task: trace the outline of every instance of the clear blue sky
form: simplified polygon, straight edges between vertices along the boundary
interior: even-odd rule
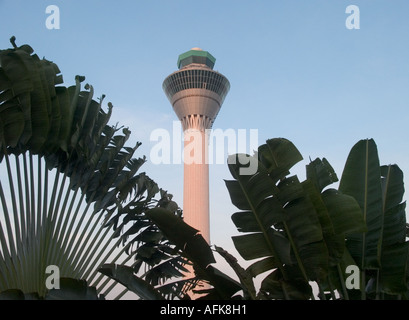
[[[149,155],[153,144],[149,139],[150,133],[159,127],[172,131],[172,121],[177,120],[162,89],[163,79],[175,70],[178,55],[197,45],[217,57],[215,68],[230,79],[231,89],[214,124],[214,128],[227,129],[258,129],[259,145],[269,138],[284,137],[294,142],[305,159],[291,171],[304,179],[304,169],[310,158],[326,157],[334,167],[340,178],[349,150],[359,139],[374,138],[378,146],[381,164],[397,163],[405,173],[405,185],[409,187],[409,108],[409,0],[317,0],[247,1],[241,0],[205,1],[169,0],[132,1],[60,0],[0,0],[0,49],[10,47],[9,38],[15,34],[18,44],[29,43],[39,56],[57,62],[64,76],[65,85],[72,85],[77,74],[86,76],[86,81],[94,86],[96,97],[106,94],[106,100],[114,104],[112,123],[118,122],[132,130],[131,144],[140,140],[143,144],[138,155]],[[223,179],[231,179],[226,165],[214,165],[210,167],[211,201],[211,242],[229,249],[232,245],[230,236],[238,233],[229,217],[237,210],[231,204]],[[165,189],[174,194],[176,201],[182,206],[182,180],[183,168],[182,164],[156,165],[148,163],[143,169]],[[46,26],[46,7],[55,4],[60,8],[60,30],[49,30]],[[346,29],[346,7],[352,4],[360,8],[360,30]]]

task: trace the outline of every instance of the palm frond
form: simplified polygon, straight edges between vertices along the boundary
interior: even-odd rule
[[[112,104],[108,103],[108,112],[103,111],[103,96],[98,103],[93,98],[93,88],[88,84],[81,90],[81,83],[86,79],[77,75],[75,86],[68,87],[60,86],[63,82],[57,65],[34,54],[31,47],[25,45],[0,51],[0,203],[1,207],[0,224],[0,292],[9,289],[20,289],[23,293],[37,292],[41,297],[46,294],[46,267],[53,264],[59,267],[61,277],[83,279],[97,288],[98,293],[120,297],[125,293],[124,288],[99,272],[99,266],[108,263],[132,266],[139,263],[140,248],[148,244],[155,249],[165,238],[161,235],[149,238],[144,235],[160,232],[152,223],[143,218],[145,210],[155,206],[164,206],[171,202],[171,196],[159,188],[157,184],[144,173],[138,172],[147,158],[133,158],[140,142],[133,147],[125,146],[131,132],[126,128],[108,125],[112,110]],[[168,258],[164,256],[153,258],[145,255],[142,262],[148,270]],[[134,212],[134,225],[130,226],[124,218],[130,211]],[[133,234],[132,228],[141,232],[127,244],[128,236]]]

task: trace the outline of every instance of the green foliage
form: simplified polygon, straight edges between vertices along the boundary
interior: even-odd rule
[[[347,237],[348,247],[352,255],[359,263],[359,268],[378,268],[380,265],[380,254],[378,247],[381,240],[382,228],[382,195],[380,179],[380,168],[376,145],[373,140],[366,140],[355,145],[351,151],[346,163],[340,183],[339,190],[345,194],[353,196],[358,202],[362,211],[363,218],[368,228],[367,232],[362,234],[352,234]]]
[[[119,282],[125,286],[130,290],[135,293],[141,298],[147,300],[159,300],[163,299],[162,295],[151,285],[146,281],[136,276],[135,276],[133,268],[126,266],[112,264],[108,264],[103,266],[99,269],[100,272],[115,280]]]
[[[325,158],[312,161],[307,166],[307,179],[300,183],[296,176],[288,176],[292,166],[302,159],[298,151],[290,141],[281,138],[268,140],[251,159],[258,162],[258,171],[252,175],[240,175],[240,169],[244,166],[237,160],[238,154],[229,158],[229,167],[234,179],[226,182],[232,202],[240,211],[233,214],[232,219],[239,231],[245,234],[233,237],[234,246],[244,259],[256,261],[246,270],[255,277],[265,272],[271,271],[262,281],[258,298],[287,299],[314,299],[310,283],[315,282],[318,286],[321,299],[336,298],[336,291],[342,299],[355,298],[382,298],[385,294],[390,295],[406,296],[407,286],[407,265],[408,249],[406,237],[405,203],[401,203],[404,191],[402,171],[396,165],[380,167],[376,145],[373,140],[361,140],[353,147],[347,161],[338,190],[327,187],[338,179],[332,167]],[[360,294],[345,287],[346,269],[348,265],[357,265],[361,271]]]
[[[203,300],[218,300],[241,299],[240,291],[244,293],[245,298],[256,298],[254,286],[250,275],[238,265],[237,260],[226,251],[219,247],[214,248],[216,252],[226,259],[240,279],[240,283],[214,267],[215,259],[212,250],[199,231],[186,224],[181,217],[175,216],[170,210],[162,208],[154,208],[145,213],[160,229],[174,248],[174,254],[183,257],[192,268],[185,269],[185,278],[180,280],[178,276],[165,284],[154,286],[137,276],[132,268],[113,265],[104,265],[100,271],[115,280],[120,282],[143,299],[157,300],[166,299],[186,299],[197,298]]]
[[[139,168],[146,162],[145,157],[133,158],[140,143],[130,147],[126,145],[131,132],[126,128],[108,125],[112,111],[112,104],[108,103],[107,113],[103,109],[104,95],[97,102],[93,98],[93,87],[87,84],[84,91],[80,85],[86,78],[77,75],[75,86],[64,87],[62,77],[56,64],[45,59],[40,59],[29,45],[17,46],[12,38],[13,49],[0,50],[0,164],[7,176],[0,181],[0,196],[2,212],[0,219],[0,291],[19,290],[26,295],[34,292],[43,298],[46,294],[45,281],[46,275],[45,270],[48,265],[59,266],[62,278],[84,279],[100,293],[107,294],[115,288],[106,276],[98,272],[98,268],[105,263],[129,264],[136,270],[146,269],[144,277],[149,283],[156,283],[180,273],[182,262],[179,257],[174,257],[172,261],[157,267],[162,260],[167,259],[169,249],[160,230],[145,215],[145,211],[154,207],[170,208],[174,214],[181,214],[177,204],[171,200],[172,196],[163,190]],[[121,246],[129,239],[129,244]]]
[[[194,267],[195,278],[167,283],[161,286],[148,287],[142,281],[135,290],[155,290],[159,298],[177,297],[185,299],[187,290],[203,294],[202,299],[314,299],[312,284],[318,286],[320,299],[358,299],[407,298],[407,255],[405,204],[401,202],[403,197],[403,174],[397,165],[379,166],[376,146],[372,140],[361,140],[352,149],[347,161],[339,189],[329,187],[339,179],[326,158],[312,160],[306,167],[306,180],[300,182],[296,176],[291,176],[289,170],[302,159],[300,153],[290,141],[281,138],[268,140],[250,160],[258,163],[257,172],[251,175],[242,175],[240,169],[244,167],[238,160],[242,155],[231,156],[228,161],[230,171],[234,179],[226,181],[232,203],[240,210],[232,215],[232,219],[241,235],[232,237],[236,249],[244,259],[253,262],[247,269],[242,268],[234,257],[222,248],[215,246],[214,250],[226,260],[236,274],[239,282],[232,279],[215,268],[213,253],[198,231],[187,225],[180,217],[165,209],[153,209],[146,212],[146,216],[158,227],[174,249],[173,254],[178,255]],[[361,283],[358,291],[347,287],[347,266],[359,266]],[[381,203],[381,232],[379,232],[379,213],[373,209]],[[255,289],[254,278],[263,276],[259,290]],[[127,283],[135,285],[137,276],[134,272]],[[197,289],[197,283],[204,283],[208,285],[207,289]],[[120,281],[120,277],[111,274],[112,278]]]
[[[239,283],[238,283],[211,265],[216,262],[211,249],[198,230],[193,228],[167,210],[159,208],[155,208],[147,212],[148,217],[163,231],[169,241],[175,245],[180,254],[186,258],[191,262],[193,269],[199,280],[203,280],[214,287],[211,289],[202,291],[198,290],[198,293],[203,293],[207,294],[201,299],[213,299],[222,300],[229,299],[238,291],[242,289]]]
[[[361,268],[361,288],[367,288],[361,291],[361,297],[365,299],[367,294],[372,298],[380,298],[385,295],[400,295],[407,296],[408,284],[407,272],[408,258],[408,243],[406,239],[406,216],[405,211],[406,203],[402,201],[404,193],[403,174],[397,165],[380,166],[375,142],[371,139],[359,141],[351,150],[343,173],[339,188],[343,192],[352,196],[357,200],[362,211],[362,216],[369,231],[363,234],[351,234],[346,239],[348,248],[356,263]]]
[[[331,184],[339,181],[336,173],[325,158],[312,160],[306,167],[306,180],[300,182],[296,176],[290,175],[290,169],[303,158],[291,141],[282,138],[267,140],[252,157],[251,162],[257,161],[257,172],[250,175],[241,174],[243,166],[238,160],[242,155],[230,156],[228,160],[230,171],[234,179],[226,181],[232,203],[240,210],[232,215],[232,219],[241,235],[231,237],[236,248],[244,260],[253,261],[247,269],[242,268],[234,257],[223,249],[216,246],[214,250],[225,259],[237,275],[239,283],[214,268],[214,258],[211,249],[198,232],[166,209],[150,209],[146,214],[174,246],[176,253],[192,263],[196,281],[206,282],[209,287],[205,290],[195,290],[205,294],[203,299],[314,299],[312,284],[318,286],[320,299],[353,299],[406,297],[407,285],[407,254],[405,204],[401,202],[404,194],[402,171],[395,165],[380,167],[375,143],[371,140],[362,140],[353,147],[347,161],[339,189],[331,188]],[[347,287],[347,267],[352,265],[359,266],[360,290],[355,290]],[[258,293],[254,285],[254,278],[263,276]],[[375,210],[380,202],[381,232],[379,232],[379,213]],[[161,287],[156,287],[157,292],[161,293]]]

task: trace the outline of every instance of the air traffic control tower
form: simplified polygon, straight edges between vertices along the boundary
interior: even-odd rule
[[[230,88],[230,84],[227,78],[221,74],[213,70],[215,59],[210,53],[199,48],[194,48],[180,55],[177,63],[179,70],[168,76],[163,83],[163,88],[177,116],[181,122],[184,133],[184,176],[183,209],[184,219],[186,223],[199,230],[208,243],[210,243],[209,210],[209,181],[208,152],[208,142],[206,130],[211,128],[215,119]]]

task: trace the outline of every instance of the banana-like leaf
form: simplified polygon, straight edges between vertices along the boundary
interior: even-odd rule
[[[163,300],[163,297],[160,292],[147,282],[140,278],[135,275],[133,268],[127,266],[123,266],[114,264],[104,264],[99,270],[101,273],[122,284],[126,287],[131,291],[135,293],[141,298],[145,300]]]
[[[267,257],[272,257],[284,263],[292,263],[290,255],[290,249],[291,249],[289,240],[280,232],[273,230],[268,230],[264,233],[254,233],[232,237],[233,242],[237,250],[245,260],[252,260]]]
[[[321,197],[324,203],[331,221],[331,225],[333,226],[333,233],[329,234],[325,237],[330,254],[330,263],[334,265],[338,264],[342,258],[346,249],[345,240],[346,235],[353,233],[362,233],[366,232],[366,225],[362,217],[361,209],[355,199],[351,196],[345,195],[334,189],[328,189],[321,194]]]
[[[328,275],[328,282],[321,283],[321,287],[330,291],[331,290],[337,289],[343,299],[349,300],[354,298],[359,299],[360,297],[360,291],[355,289],[350,289],[346,287],[346,280],[351,274],[346,272],[349,265],[350,266],[356,265],[356,263],[350,254],[348,250],[344,250],[341,259],[338,260],[336,265],[332,265],[329,270]]]
[[[253,275],[239,265],[237,259],[228,252],[221,247],[215,246],[215,250],[221,255],[232,268],[234,270],[240,281],[244,290],[244,299],[256,299],[256,289],[255,289],[252,277]]]
[[[239,283],[211,265],[216,262],[210,247],[198,231],[187,224],[179,217],[175,216],[171,211],[161,208],[155,208],[147,211],[146,214],[159,228],[170,242],[176,245],[181,251],[181,255],[186,256],[193,264],[193,268],[197,278],[209,282],[214,288],[202,290],[197,290],[198,293],[207,293],[200,299],[230,299],[234,294],[243,289]]]
[[[406,277],[407,273],[408,257],[408,243],[406,240],[406,215],[405,210],[406,206],[406,202],[402,202],[404,192],[403,173],[397,165],[381,166],[381,176],[383,196],[383,213],[384,217],[383,226],[381,260],[380,281],[381,290],[389,294],[401,294],[407,291]]]
[[[386,293],[394,295],[398,294],[402,294],[408,291],[407,282],[407,271],[409,242],[405,242],[397,243],[393,245],[384,247],[381,259],[382,267],[380,271],[380,282],[381,290]]]
[[[7,101],[0,105],[0,146],[4,145],[8,145],[12,147],[16,147],[20,138],[24,131],[24,115],[22,110],[16,99]]]
[[[315,182],[314,177],[303,182],[304,189],[307,191],[317,211],[321,225],[324,239],[329,255],[329,259],[328,280],[322,279],[319,283],[320,293],[320,297],[324,297],[326,289],[331,293],[330,298],[336,299],[333,289],[337,289],[339,293],[347,299],[349,298],[347,289],[345,286],[345,268],[350,264],[355,264],[351,256],[349,264],[345,265],[344,260],[350,256],[345,244],[345,234],[356,232],[365,232],[366,228],[359,205],[353,197],[345,195],[334,189],[328,189],[321,193],[317,189],[322,189],[327,186],[321,183],[321,187]],[[319,159],[317,159],[308,166],[320,165]],[[320,181],[332,181],[329,179],[324,179]]]
[[[60,278],[60,288],[56,289],[52,289],[48,291],[45,297],[46,300],[104,300],[104,297],[97,294],[96,288],[88,286],[87,282],[83,280],[74,279],[68,278]]]
[[[253,175],[240,175],[240,168],[239,161],[235,161],[240,155],[230,156],[228,163],[230,171],[235,180],[225,182],[233,204],[243,211],[235,213],[232,218],[239,231],[252,233],[233,237],[233,241],[239,253],[247,260],[262,258],[263,263],[255,262],[250,269],[255,274],[259,274],[262,269],[263,273],[269,267],[278,267],[285,281],[289,280],[286,269],[293,265],[300,268],[299,273],[308,286],[308,281],[325,278],[328,267],[328,251],[325,244],[317,211],[303,186],[295,176],[286,177],[291,167],[302,159],[301,155],[291,142],[285,139],[270,139],[258,149],[257,158],[253,157],[252,162],[258,161],[258,171]]]
[[[151,219],[171,242],[175,244],[178,248],[182,249],[184,254],[200,268],[205,269],[211,264],[216,262],[210,247],[204,239],[199,233],[199,231],[188,225],[183,220],[164,208],[154,208],[146,212],[147,217]]]
[[[268,299],[291,300],[309,300],[312,294],[312,289],[310,285],[303,279],[301,274],[294,269],[288,268],[287,272],[291,276],[291,281],[285,279],[278,268],[271,273],[262,281],[260,289],[260,295],[262,299],[264,295]]]
[[[380,254],[383,216],[382,215],[382,192],[380,176],[380,168],[377,147],[373,139],[369,139],[360,141],[354,145],[350,152],[340,181],[339,190],[344,194],[354,197],[357,201],[362,211],[362,215],[367,227],[367,232],[363,234],[359,233],[355,234],[349,234],[347,237],[347,246],[360,269],[380,268]]]
[[[318,186],[313,179],[308,179],[302,183],[304,189],[312,203],[317,213],[318,219],[320,223],[322,231],[324,241],[328,250],[329,258],[329,265],[337,264],[345,249],[344,235],[336,233],[330,216],[329,209],[326,204],[323,198],[323,194],[319,192]],[[318,163],[318,159],[309,165],[310,167]]]
[[[333,168],[330,164],[326,158],[321,159],[317,158],[306,166],[306,172],[307,180],[312,181],[320,192],[326,187],[331,184],[338,181],[338,178]]]
[[[197,290],[193,290],[194,293],[202,294],[206,294],[199,298],[199,300],[228,300],[235,299],[235,295],[244,288],[239,283],[227,275],[216,268],[212,265],[209,265],[206,270],[200,269],[194,269],[200,279],[206,280],[214,287],[210,289]]]
[[[368,231],[362,235],[353,234],[347,235],[347,245],[353,257],[362,270],[369,269],[377,269],[376,274],[368,272],[366,281],[368,293],[373,292],[378,295],[380,291],[389,294],[401,294],[407,291],[406,281],[407,277],[408,247],[406,240],[406,224],[405,203],[401,203],[404,193],[403,174],[397,165],[384,166],[380,167],[375,141],[371,140],[360,140],[352,149],[346,164],[339,188],[343,193],[353,196],[359,203]]]
[[[276,261],[273,257],[270,257],[257,261],[248,267],[246,270],[253,278],[264,272],[278,268],[278,265]]]
[[[289,170],[297,163],[303,159],[301,154],[291,141],[283,138],[274,138],[266,141],[266,144],[260,146],[258,150],[259,156],[260,161],[268,171],[270,176],[274,183],[275,183],[289,174]]]
[[[234,156],[230,156],[228,161],[231,174],[238,180],[226,181],[226,185],[230,194],[231,201],[239,208],[247,211],[235,213],[232,218],[239,230],[252,231],[257,231],[259,232],[234,237],[232,238],[236,248],[243,258],[247,260],[270,256],[282,261],[290,262],[290,246],[288,240],[277,232],[271,229],[272,223],[275,219],[274,217],[282,217],[277,220],[282,221],[284,217],[283,208],[276,198],[271,197],[273,191],[276,187],[268,175],[267,171],[261,162],[258,162],[258,172],[252,176],[239,174],[240,166]],[[253,157],[254,162],[259,160]]]
[[[367,229],[365,223],[363,219],[361,210],[358,204],[354,198],[345,194],[340,193],[338,190],[332,189],[328,189],[322,193],[322,197],[325,204],[328,210],[335,233],[338,234],[365,233]]]

